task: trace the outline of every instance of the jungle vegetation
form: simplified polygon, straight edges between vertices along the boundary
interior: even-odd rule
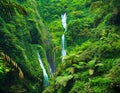
[[[120,0],[0,0],[0,93],[119,93],[120,89]],[[49,79],[49,85],[45,88],[43,83],[44,79],[44,75],[37,56],[37,51],[39,51],[42,60],[48,75]],[[61,42],[61,37],[63,33],[65,34],[66,41],[65,42],[65,46],[67,53],[65,57],[64,62],[61,62],[61,49],[62,51]],[[64,29],[61,22],[61,15],[65,13],[67,14],[67,31],[64,33]],[[54,73],[50,73],[54,66]]]

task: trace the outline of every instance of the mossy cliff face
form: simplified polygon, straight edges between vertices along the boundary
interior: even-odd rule
[[[38,7],[40,3],[34,0],[30,1],[14,0],[1,0],[0,3],[0,12],[1,10],[0,19],[1,23],[0,24],[0,51],[3,52],[12,58],[20,67],[24,74],[24,79],[20,80],[16,74],[17,72],[10,70],[5,74],[4,75],[6,81],[1,80],[3,83],[0,84],[0,91],[6,93],[10,92],[14,93],[21,90],[23,88],[24,91],[22,92],[31,93],[29,92],[35,93],[40,92],[43,88],[42,89],[43,84],[42,81],[43,77],[43,73],[39,63],[38,60],[37,52],[38,50],[38,46],[42,47],[41,56],[42,54],[43,63],[45,66],[49,75],[50,75],[48,66],[49,68],[46,56],[46,43],[47,45],[46,29],[43,23],[39,13],[39,9]],[[8,84],[7,85],[8,78],[11,82]],[[4,84],[7,86],[2,87],[2,84]],[[12,66],[8,68],[11,68],[12,70]],[[41,89],[40,87],[41,85]]]

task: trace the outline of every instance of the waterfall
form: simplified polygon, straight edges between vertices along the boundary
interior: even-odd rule
[[[67,31],[66,22],[66,13],[62,14],[64,15],[61,15],[62,20],[62,24],[65,30],[66,31]]]
[[[62,63],[64,60],[65,55],[66,56],[65,43],[65,37],[63,33],[62,38]]]
[[[61,14],[63,28],[65,29],[64,33],[63,33],[62,38],[62,63],[64,60],[65,55],[66,56],[65,43],[65,34],[64,34],[66,31],[67,31],[66,22],[66,14],[65,12],[62,16]]]
[[[49,86],[48,85],[48,75],[44,66],[41,59],[39,52],[37,53],[39,62],[43,72],[44,81],[43,79],[44,88],[45,87]]]

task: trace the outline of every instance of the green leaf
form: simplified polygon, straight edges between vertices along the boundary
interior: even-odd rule
[[[59,85],[59,84],[64,86],[65,87],[67,83],[67,81],[68,81],[74,77],[71,75],[67,76],[58,76],[56,79],[56,84]]]
[[[95,63],[95,67],[100,66],[105,66],[101,63],[97,63],[96,65]]]
[[[94,69],[89,69],[89,75],[93,75],[94,73]]]
[[[90,68],[94,68],[95,66],[96,58],[94,58],[94,59],[88,62],[88,67]]]
[[[82,68],[81,67],[80,65],[74,64],[72,66],[78,69]]]

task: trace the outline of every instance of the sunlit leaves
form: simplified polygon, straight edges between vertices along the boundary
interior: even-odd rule
[[[75,70],[75,68],[73,67],[69,67],[71,68],[66,69],[67,73],[70,74],[74,74]]]
[[[65,87],[67,83],[67,81],[73,78],[73,76],[71,75],[67,76],[60,76],[56,78],[56,84],[58,85],[59,84]]]
[[[94,69],[89,69],[89,75],[93,75],[94,73]]]
[[[0,77],[1,79],[3,75],[4,76],[9,72],[12,70],[14,69],[12,69],[8,66],[6,65],[8,64],[5,64],[3,59],[0,55]]]
[[[96,58],[94,58],[94,59],[88,62],[88,66],[89,68],[93,68],[95,66]]]

